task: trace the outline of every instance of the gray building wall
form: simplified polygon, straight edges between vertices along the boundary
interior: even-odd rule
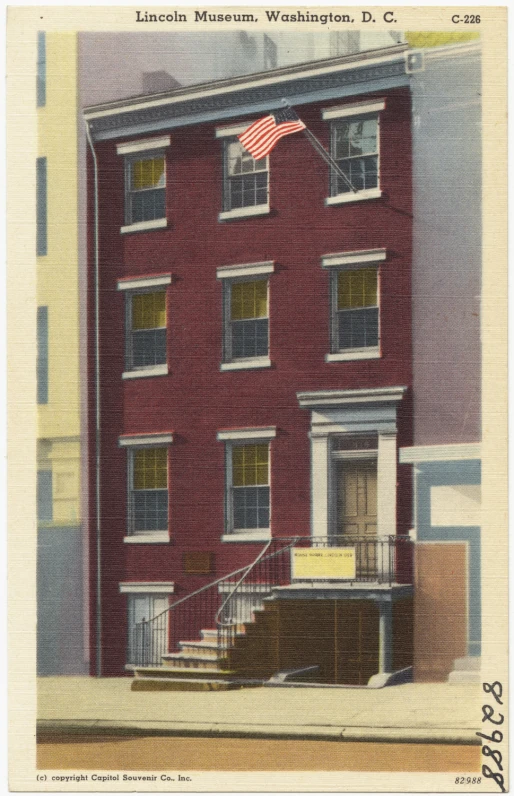
[[[414,436],[414,445],[473,442],[480,441],[480,378],[481,200],[481,76],[479,44],[424,50],[425,69],[412,75],[413,109],[413,178],[414,186],[413,267]]]

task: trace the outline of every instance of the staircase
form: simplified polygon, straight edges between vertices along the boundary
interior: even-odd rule
[[[137,691],[164,690],[186,691],[213,691],[226,690],[243,687],[237,680],[237,672],[228,668],[227,659],[218,655],[218,633],[216,629],[203,629],[201,633],[201,640],[179,641],[179,652],[162,654],[162,665],[153,667],[136,667],[134,671],[134,679],[130,690]]]
[[[281,666],[297,679],[305,677],[310,679],[318,668],[316,649],[306,649],[304,632],[290,634],[283,645],[286,653],[279,655],[280,619],[273,590],[291,582],[290,551],[295,546],[310,547],[310,537],[271,540],[250,564],[179,599],[163,612],[152,619],[142,621],[129,630],[130,643],[128,663],[134,671],[132,691],[168,690],[209,691],[234,689],[261,685],[279,672]],[[410,558],[400,555],[409,540],[396,538],[388,541],[354,540],[358,565],[355,580],[391,583],[407,563],[406,572],[410,574]],[[335,538],[331,536],[324,541],[317,536],[316,547],[333,547]],[[371,556],[377,565],[371,577],[365,563]],[[303,627],[305,617],[295,617],[295,627]],[[317,620],[313,618],[313,630],[317,631]],[[201,627],[200,638],[193,638]],[[398,582],[410,582],[400,578]]]

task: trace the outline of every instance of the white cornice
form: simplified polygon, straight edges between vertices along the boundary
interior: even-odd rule
[[[370,53],[328,59],[319,62],[284,68],[254,75],[195,86],[187,89],[176,90],[171,94],[161,94],[143,98],[139,97],[86,108],[83,113],[87,121],[123,113],[165,106],[199,98],[213,97],[237,91],[274,85],[294,80],[353,70],[362,66],[378,66],[398,61],[403,55],[407,48],[401,45]]]
[[[457,443],[455,444],[416,446],[400,448],[399,455],[399,460],[401,464],[441,461],[481,460],[481,443]]]
[[[393,387],[387,387],[366,389],[348,390],[330,390],[324,391],[302,392],[296,393],[300,408],[312,409],[322,407],[336,407],[349,405],[399,402],[403,397],[407,389],[405,386],[397,386]]]

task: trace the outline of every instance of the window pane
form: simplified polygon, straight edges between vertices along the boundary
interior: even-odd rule
[[[233,486],[237,487],[244,486],[267,485],[269,476],[269,445],[267,444],[256,445],[234,446],[232,450],[233,480]]]
[[[269,509],[270,497],[270,492],[269,487],[260,487],[248,487],[238,488],[233,490],[233,519],[234,529],[244,529],[269,528],[269,521],[270,513]]]
[[[132,296],[132,329],[152,329],[166,326],[166,295],[164,291],[153,293],[136,294]]]
[[[344,311],[339,313],[339,349],[360,348],[378,345],[378,308]]]
[[[162,187],[165,185],[165,161],[163,157],[135,161],[132,166],[132,189],[138,190]]]
[[[129,367],[134,369],[147,367],[160,364],[165,364],[167,361],[166,329],[155,329],[157,330],[137,331],[132,333],[132,344],[131,361]]]
[[[231,323],[232,331],[232,359],[262,356],[266,356],[269,350],[268,319],[255,320],[237,321]]]
[[[149,491],[141,490],[133,493],[133,529],[135,532],[163,530],[167,530],[168,526],[168,494],[166,490],[158,491]]]
[[[40,107],[44,106],[46,102],[46,35],[44,31],[39,31],[37,37],[37,82],[36,86],[37,102],[37,106]]]
[[[338,275],[337,296],[337,306],[338,310],[355,308],[376,305],[377,301],[377,270],[373,268],[350,271],[339,271]]]
[[[37,158],[36,165],[36,255],[42,256],[47,254],[47,160],[45,157]]]
[[[133,451],[133,486],[135,490],[156,489],[167,489],[167,448],[152,448]]]
[[[37,470],[37,520],[44,522],[51,522],[53,519],[53,500],[52,477],[52,470]]]
[[[131,222],[135,223],[163,218],[166,216],[165,207],[165,189],[159,189],[153,190],[149,190],[138,192],[132,194],[131,215]]]
[[[238,320],[267,317],[268,312],[267,303],[267,280],[260,280],[253,282],[234,283],[231,287],[231,320]]]

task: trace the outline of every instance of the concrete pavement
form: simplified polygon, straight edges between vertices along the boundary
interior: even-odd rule
[[[131,692],[131,678],[46,677],[38,679],[38,732],[43,733],[84,733],[180,735],[331,740],[466,744],[475,744],[481,740],[475,735],[481,724],[481,689],[477,684],[451,685],[444,683],[412,683],[388,687],[379,690],[360,688],[248,688],[232,691],[208,692]]]

